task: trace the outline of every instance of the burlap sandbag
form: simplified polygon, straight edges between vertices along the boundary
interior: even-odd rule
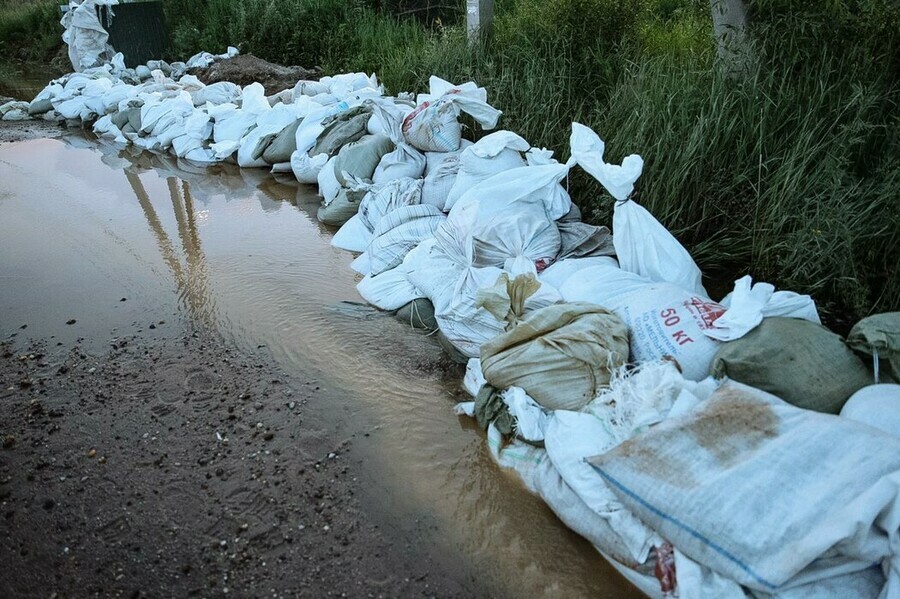
[[[297,119],[273,136],[270,142],[264,149],[261,156],[264,161],[269,164],[277,164],[286,162],[290,162],[291,156],[297,148],[296,143],[296,132],[302,122],[302,119]]]
[[[873,366],[878,363],[879,375],[879,382],[885,382],[892,379],[896,382],[900,382],[900,312],[893,312],[873,315],[859,321],[852,329],[847,339],[847,344],[855,350],[871,356]]]
[[[797,407],[828,413],[837,414],[850,396],[859,389],[874,382],[865,365],[844,342],[842,338],[821,325],[802,319],[773,317],[764,319],[758,327],[740,339],[723,344],[713,359],[712,374],[717,378],[726,377],[772,394]]]
[[[327,225],[340,226],[344,224],[357,213],[362,199],[366,192],[355,191],[345,188],[341,188],[337,196],[329,204],[320,206],[317,213],[318,220]]]
[[[348,185],[348,175],[360,179],[371,179],[382,157],[393,149],[394,145],[390,138],[384,135],[367,135],[342,147],[338,154],[333,166],[336,180],[343,186]]]
[[[542,308],[521,317],[524,301],[540,287],[533,277],[518,277],[508,284],[509,310],[505,318],[510,324],[509,329],[481,346],[481,363],[484,376],[488,383],[499,389],[515,386],[521,388],[538,403],[549,409],[577,410],[592,400],[602,388],[608,385],[611,373],[628,361],[629,351],[627,327],[619,317],[600,306],[584,302],[562,303]],[[503,275],[495,288],[479,295],[480,304],[497,316],[501,311],[491,307],[490,293],[495,293],[507,275]]]
[[[367,133],[367,125],[372,112],[370,108],[359,106],[345,111],[334,116],[317,138],[314,146],[309,153],[311,157],[320,154],[326,154],[330,157],[335,155],[345,145],[359,139]]]

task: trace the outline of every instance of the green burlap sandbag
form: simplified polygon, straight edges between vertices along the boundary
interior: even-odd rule
[[[296,132],[303,119],[297,119],[272,137],[259,156],[253,155],[254,159],[262,158],[268,164],[277,164],[290,162],[291,156],[296,149]]]
[[[479,291],[477,303],[498,318],[509,323],[506,331],[481,346],[481,363],[484,376],[488,383],[497,388],[519,387],[545,408],[577,410],[595,398],[599,390],[608,385],[612,373],[627,361],[629,354],[628,329],[619,317],[598,305],[582,302],[556,304],[536,310],[523,317],[525,300],[539,289],[540,284],[530,275],[518,277],[511,282],[504,273],[493,288]]]
[[[714,357],[711,373],[717,378],[726,377],[770,393],[798,407],[837,415],[848,398],[856,391],[873,382],[866,366],[845,343],[842,338],[821,325],[806,320],[774,317],[765,319],[758,327],[740,339],[723,344]]]
[[[384,135],[365,135],[357,141],[349,143],[341,148],[333,164],[335,176],[338,182],[343,186],[348,185],[347,175],[362,179],[371,179],[382,157],[393,149],[394,145],[390,138]]]
[[[438,325],[435,318],[434,307],[431,301],[426,298],[417,298],[399,309],[394,315],[398,320],[415,328],[431,331],[438,329]]]
[[[367,127],[371,112],[371,108],[359,106],[345,111],[334,116],[317,138],[314,147],[309,151],[310,157],[325,153],[330,157],[334,156],[345,145],[359,139],[367,133]]]
[[[366,192],[362,191],[354,191],[342,187],[338,194],[333,201],[326,205],[321,205],[317,212],[317,216],[318,220],[327,225],[340,226],[344,224],[357,213],[362,199]]]
[[[874,315],[860,320],[852,329],[847,339],[847,344],[855,350],[873,357],[873,367],[877,362],[879,373],[879,381],[885,382],[881,379],[890,378],[900,383],[900,312],[893,312]]]

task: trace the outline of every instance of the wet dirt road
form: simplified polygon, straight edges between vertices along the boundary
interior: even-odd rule
[[[259,171],[220,166],[208,170],[149,155],[132,156],[78,137],[0,145],[0,335],[7,340],[2,401],[11,447],[0,452],[0,504],[10,517],[0,521],[0,534],[24,535],[23,522],[45,526],[43,553],[66,583],[158,596],[149,580],[185,592],[247,596],[308,594],[469,596],[624,597],[638,595],[588,544],[565,528],[541,502],[492,462],[480,431],[450,410],[461,396],[461,369],[447,361],[434,340],[359,304],[350,254],[329,247],[331,233],[315,220],[315,192]],[[19,539],[12,546],[22,567],[33,561]],[[78,566],[69,566],[72,550],[67,537],[80,538]],[[56,529],[66,510],[79,510],[66,531]],[[108,556],[125,554],[112,567]]]

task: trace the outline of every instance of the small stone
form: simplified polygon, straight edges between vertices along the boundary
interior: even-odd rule
[[[104,456],[100,456],[102,457],[98,458],[98,463],[100,464],[104,464],[107,462],[107,458]]]
[[[124,297],[119,300],[120,302],[124,302],[127,301],[127,298]]]
[[[2,445],[3,449],[11,449],[15,446],[16,442],[16,437],[12,435],[8,435],[4,437]]]
[[[90,374],[92,374],[96,372],[96,367],[92,367],[86,371]]]
[[[93,448],[89,450],[86,457],[93,458],[96,456],[96,449]]]
[[[67,325],[73,325],[78,321],[75,319],[71,319],[66,322]]]
[[[156,329],[156,325],[154,324],[150,324],[148,328],[151,329]]]
[[[265,441],[270,441],[275,437],[275,433],[270,431],[270,432],[265,433],[264,437],[263,437]]]

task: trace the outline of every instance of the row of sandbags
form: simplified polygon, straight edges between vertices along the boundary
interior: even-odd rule
[[[823,331],[812,299],[741,279],[726,299],[713,302],[701,284],[701,273],[687,252],[649,213],[629,198],[643,165],[639,156],[628,156],[620,166],[605,163],[603,141],[588,128],[573,123],[569,160],[562,164],[511,131],[497,131],[470,143],[462,138],[461,111],[486,128],[494,128],[500,113],[488,104],[486,91],[473,83],[457,85],[432,77],[429,94],[386,97],[375,79],[358,73],[301,82],[292,90],[267,98],[261,86],[204,85],[191,77],[158,68],[136,82],[109,66],[54,81],[28,108],[51,119],[91,124],[98,135],[200,164],[223,161],[293,173],[299,181],[317,185],[323,198],[319,218],[340,228],[332,243],[360,254],[352,266],[364,276],[357,288],[370,303],[416,325],[436,332],[446,348],[468,362],[466,385],[478,399],[459,410],[484,420],[492,452],[503,465],[511,467],[572,527],[643,585],[639,572],[662,572],[662,588],[677,583],[681,596],[726,596],[748,592],[762,596],[810,596],[762,591],[714,561],[630,502],[636,495],[631,486],[613,484],[603,459],[590,466],[584,459],[608,455],[661,424],[691,418],[715,398],[735,399],[709,375],[713,371],[741,381],[740,367],[760,362],[759,337],[803,340]],[[754,387],[811,380],[831,394],[823,408],[816,395],[794,387],[795,398],[810,400],[806,406],[833,412],[867,376],[844,376],[847,367],[813,352],[803,362],[828,371],[829,379],[814,369],[786,382],[777,370],[756,377]],[[616,201],[612,230],[583,224],[562,183],[576,165],[597,178]],[[836,567],[806,571],[822,555],[814,552],[784,580],[793,588],[823,580],[838,590],[885,588],[885,577],[828,555]],[[760,445],[742,441],[741,432],[760,423],[741,414],[761,411],[750,404],[722,415],[703,431],[726,440],[716,455],[731,458]],[[775,533],[744,521],[745,529],[733,531],[733,543],[771,539]],[[794,374],[798,357],[783,354],[773,363]],[[782,425],[769,422],[761,440],[781,439]],[[810,410],[791,408],[784,413],[787,420],[809,419]],[[644,462],[632,468],[662,473],[669,464]],[[762,480],[759,488],[771,497],[779,487]],[[865,484],[848,480],[851,492],[865,493]],[[834,587],[837,570],[853,575]],[[750,358],[733,353],[743,343]],[[759,400],[760,389],[747,388],[746,393]]]

